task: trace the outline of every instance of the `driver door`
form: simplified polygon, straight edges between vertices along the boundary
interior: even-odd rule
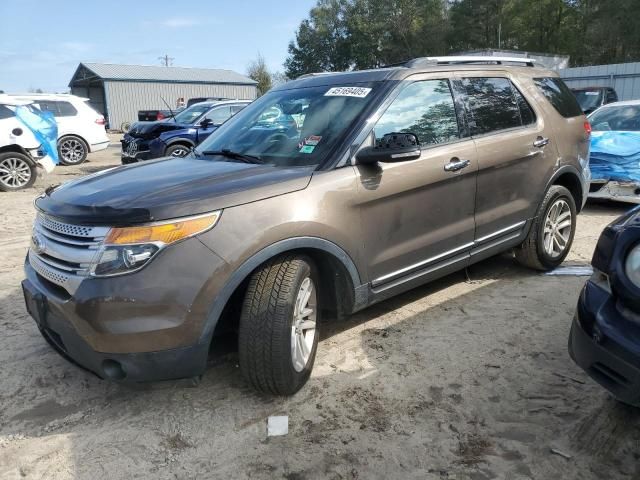
[[[212,108],[210,111],[205,114],[199,122],[199,126],[197,130],[197,143],[199,144],[207,138],[223,123],[229,118],[231,117],[231,109],[230,105],[223,105],[221,106]],[[206,126],[202,126],[203,121]],[[208,120],[208,122],[204,121]]]
[[[360,207],[369,278],[375,293],[397,286],[422,282],[466,265],[473,242],[475,229],[474,212],[478,163],[474,142],[461,134],[460,122],[447,73],[419,75],[404,87],[380,117],[373,130],[377,142],[389,132],[408,132],[416,134],[421,144],[421,157],[415,160],[371,165],[356,165],[359,189],[357,199]]]

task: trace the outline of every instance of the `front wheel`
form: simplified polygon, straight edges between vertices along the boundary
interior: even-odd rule
[[[575,233],[577,212],[574,199],[570,192],[565,187],[558,185],[553,185],[548,191],[540,207],[536,218],[525,241],[515,249],[516,259],[525,266],[539,270],[545,271],[554,269],[563,262],[570,250]]]
[[[165,156],[180,157],[184,157],[190,153],[190,147],[180,144],[176,144],[178,145],[173,145],[168,147],[165,152]]]
[[[259,391],[279,395],[292,395],[304,385],[309,378],[315,358],[319,336],[318,325],[320,314],[318,288],[319,282],[317,271],[310,258],[299,255],[286,255],[273,260],[256,271],[251,277],[243,303],[239,331],[239,357],[241,370],[246,380]]]

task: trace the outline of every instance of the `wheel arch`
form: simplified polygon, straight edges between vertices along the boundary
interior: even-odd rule
[[[547,185],[543,197],[552,185],[559,185],[568,189],[574,200],[577,213],[580,213],[583,207],[583,200],[585,192],[581,179],[580,174],[575,167],[567,165],[561,168],[556,171]]]
[[[333,289],[321,289],[326,312],[336,317],[341,318],[365,306],[367,301],[366,286],[361,286],[361,277],[354,262],[344,250],[333,242],[315,237],[298,237],[280,241],[266,247],[250,257],[235,271],[216,297],[207,317],[200,340],[211,341],[215,332],[233,328],[239,317],[239,312],[248,281],[256,270],[269,261],[284,254],[297,253],[310,257],[318,269],[323,285],[332,285]]]
[[[18,153],[23,155],[27,157],[27,161],[33,166],[37,166],[37,163],[29,153],[28,151],[19,145],[15,144],[10,144],[12,145],[7,145],[0,147],[0,154],[7,153]]]
[[[167,148],[174,145],[179,144],[186,146],[192,147],[196,146],[195,142],[189,139],[181,137],[176,137],[170,139],[166,141],[166,144]]]

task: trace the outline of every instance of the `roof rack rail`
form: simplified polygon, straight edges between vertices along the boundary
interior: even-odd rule
[[[481,56],[441,56],[437,57],[422,57],[413,59],[406,62],[404,66],[408,68],[417,68],[437,65],[460,64],[522,64],[529,67],[533,67],[535,60],[530,58],[520,57]]]
[[[317,76],[328,75],[337,72],[314,72],[310,73],[304,74],[296,78],[298,79],[312,77]]]

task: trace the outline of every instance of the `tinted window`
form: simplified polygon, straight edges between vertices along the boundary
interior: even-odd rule
[[[206,114],[204,118],[212,121],[214,125],[221,124],[225,122],[231,115],[231,111],[229,106],[218,107],[213,109]]]
[[[612,90],[609,90],[608,92],[607,90],[606,103],[611,103],[616,102],[618,101],[618,97],[616,92]]]
[[[46,111],[51,112],[54,116],[58,116],[58,111],[56,106],[56,102],[43,100],[39,100],[34,104],[42,111]]]
[[[459,138],[459,132],[453,98],[448,82],[444,80],[427,80],[413,83],[404,89],[388,108],[379,120],[375,128],[376,141],[380,140],[386,134],[394,132],[402,132],[413,133],[417,135],[421,144],[425,145],[443,143]]]
[[[469,106],[470,125],[472,134],[482,134],[522,126],[520,112],[514,96],[510,81],[505,78],[465,78],[462,82]]]
[[[4,119],[11,118],[14,116],[14,112],[4,105],[0,105],[0,119]]]
[[[594,131],[640,131],[640,105],[629,105],[625,106],[621,106],[603,107],[590,116],[589,120]]]
[[[522,121],[522,125],[528,125],[534,123],[536,119],[535,114],[527,101],[517,88],[513,87],[514,96],[515,96],[517,104],[519,108]]]
[[[75,108],[71,103],[62,101],[60,102],[55,102],[57,106],[58,113],[55,115],[61,117],[74,116],[77,114],[77,110]]]
[[[568,118],[578,116],[584,114],[574,95],[561,79],[557,78],[536,78],[534,81],[540,90],[562,117]]]
[[[243,109],[247,105],[235,105],[231,106],[231,114],[234,115]]]

